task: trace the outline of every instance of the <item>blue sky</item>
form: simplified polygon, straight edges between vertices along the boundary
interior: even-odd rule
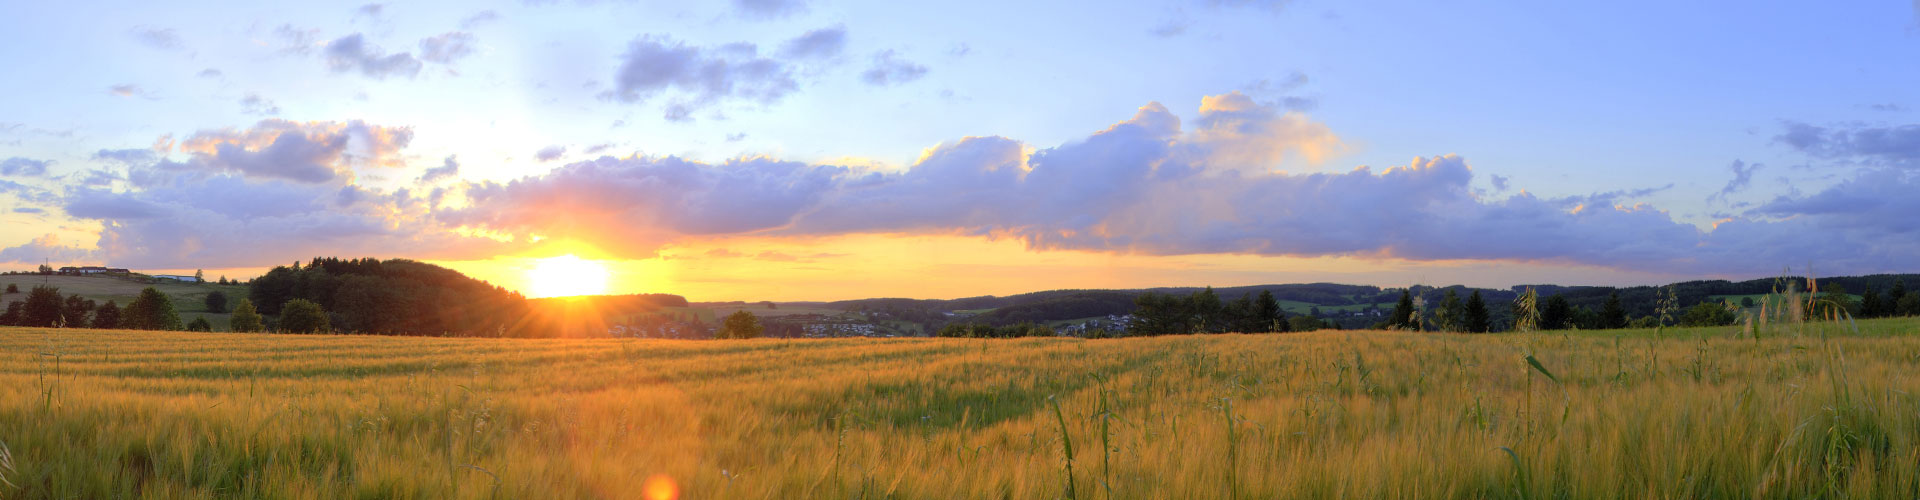
[[[319,254],[359,254],[465,262],[579,251],[644,268],[749,245],[767,252],[834,238],[939,236],[1016,243],[1037,257],[1052,251],[1162,258],[1129,264],[1168,272],[1091,284],[1148,286],[1209,261],[1244,280],[1321,278],[1361,282],[1473,279],[1489,267],[1515,270],[1477,284],[1527,281],[1525,270],[1566,281],[1603,282],[1741,276],[1815,261],[1836,272],[1909,271],[1920,233],[1891,215],[1911,213],[1919,157],[1920,15],[1915,2],[1747,3],[1314,2],[1288,1],[918,3],[778,0],[697,3],[560,1],[545,2],[395,2],[379,4],[15,4],[0,22],[0,57],[16,77],[0,80],[0,181],[14,210],[0,216],[0,260],[102,262],[162,269],[251,269]],[[1161,157],[1129,182],[1113,181],[1116,157],[1088,156],[1118,126],[1164,116],[1179,122],[1172,133],[1145,133],[1111,152]],[[1333,194],[1383,203],[1312,215],[1334,225],[1306,235],[1306,201]],[[1459,240],[1353,212],[1410,210],[1427,224],[1487,233]],[[1587,245],[1579,249],[1514,241],[1544,224]],[[765,202],[739,203],[708,193],[720,180],[751,188]],[[1237,201],[1221,207],[1184,208],[1167,192]],[[208,213],[231,225],[309,229],[221,235]],[[598,204],[569,206],[579,220],[648,228],[592,229],[552,208],[588,198]],[[987,159],[1007,157],[1022,173],[999,184]],[[534,194],[620,185],[602,198]],[[946,177],[928,160],[944,150],[962,166]],[[1858,248],[1850,255],[1799,242],[1796,237]],[[1425,187],[1399,186],[1387,170],[1407,172]],[[1622,221],[1599,224],[1589,210],[1619,211]],[[275,149],[274,140],[291,132],[308,140]],[[1035,197],[1083,200],[1083,205],[1030,203]],[[812,268],[857,266],[823,257]],[[1405,199],[1431,199],[1426,207],[1393,207]],[[1715,262],[1736,254],[1753,260],[1738,266]]]

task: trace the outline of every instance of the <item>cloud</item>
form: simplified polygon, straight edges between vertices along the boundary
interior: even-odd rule
[[[741,132],[739,133],[730,133],[725,136],[725,142],[737,142],[743,140],[747,137],[747,133]]]
[[[1812,260],[1833,272],[1876,271],[1920,249],[1919,219],[1898,216],[1920,210],[1919,181],[1898,170],[1885,170],[1812,196],[1783,198],[1705,228],[1676,220],[1661,209],[1628,201],[1672,189],[1674,184],[1544,199],[1524,191],[1504,198],[1486,198],[1471,188],[1476,174],[1464,158],[1452,155],[1427,156],[1390,168],[1294,173],[1279,167],[1312,161],[1313,151],[1332,151],[1340,142],[1325,127],[1303,116],[1232,93],[1204,98],[1199,118],[1187,125],[1160,104],[1150,103],[1129,119],[1079,140],[1040,149],[1004,137],[969,137],[930,148],[911,167],[901,171],[804,164],[754,156],[712,165],[673,157],[600,158],[509,182],[468,184],[469,206],[435,213],[443,225],[581,241],[627,257],[649,256],[670,243],[716,235],[751,235],[770,238],[849,234],[945,234],[1017,240],[1037,250],[1076,250],[1149,255],[1233,254],[1564,263],[1638,271],[1748,275]],[[1507,178],[1489,177],[1503,191]]]
[[[53,234],[47,234],[22,245],[0,249],[0,262],[27,263],[38,264],[44,262],[63,264],[91,261],[95,260],[95,251],[76,247],[61,245],[57,236]]]
[[[27,203],[50,206],[59,203],[59,197],[52,191],[42,188],[11,181],[0,179],[0,193],[11,194]]]
[[[780,19],[807,12],[808,8],[805,1],[801,0],[732,0],[735,11],[742,17],[753,19]]]
[[[1728,196],[1737,193],[1751,185],[1752,175],[1763,166],[1757,163],[1750,165],[1736,159],[1730,166],[1735,176],[1722,190],[1709,197],[1709,201],[1716,199],[1724,200]]]
[[[53,162],[42,160],[36,160],[20,157],[12,157],[0,162],[0,176],[15,177],[41,177],[46,175],[48,168]]]
[[[283,24],[275,29],[274,34],[281,42],[280,52],[284,54],[291,54],[306,55],[311,53],[313,49],[318,43],[318,29],[301,29],[288,24]]]
[[[1489,181],[1496,191],[1506,191],[1509,187],[1509,178],[1504,176],[1496,175],[1489,175]]]
[[[712,166],[675,157],[645,158],[604,158],[565,165],[540,176],[523,178],[504,184],[485,182],[468,184],[464,190],[470,206],[435,213],[445,225],[479,227],[512,234],[539,234],[552,238],[603,243],[606,248],[632,256],[653,255],[658,245],[684,235],[744,233],[786,226],[801,210],[816,206],[848,171],[841,167],[809,165],[762,158],[743,158]]]
[[[372,3],[363,5],[356,10],[354,17],[356,19],[364,17],[367,18],[378,18],[383,14],[384,8],[383,4]]]
[[[538,150],[534,155],[536,159],[541,162],[549,162],[560,158],[566,153],[566,147],[559,145],[551,145]]]
[[[462,181],[388,190],[354,183],[355,168],[403,165],[410,130],[347,122],[263,121],[248,129],[203,131],[183,141],[184,162],[153,149],[105,150],[95,158],[125,165],[131,190],[70,185],[51,205],[74,217],[100,221],[98,257],[126,267],[260,266],[303,255],[405,255],[420,258],[476,258],[529,248],[534,235],[595,246],[616,257],[650,257],[669,246],[720,236],[791,238],[852,234],[959,235],[1018,241],[1033,249],[1156,255],[1227,254],[1553,263],[1649,272],[1753,275],[1812,260],[1827,273],[1883,272],[1919,253],[1920,172],[1890,167],[1868,169],[1816,193],[1780,196],[1705,227],[1678,221],[1666,212],[1631,200],[1670,189],[1674,185],[1555,197],[1520,193],[1497,198],[1475,192],[1475,171],[1464,157],[1442,154],[1380,169],[1364,166],[1340,172],[1298,167],[1327,159],[1343,143],[1325,126],[1285,107],[1230,93],[1202,98],[1198,116],[1187,122],[1155,102],[1105,129],[1046,148],[1003,137],[965,137],[930,148],[904,170],[812,164],[752,155],[710,164],[677,157],[603,156],[505,182]],[[452,157],[420,174],[423,182],[456,178],[459,164]],[[753,256],[767,260],[825,258],[777,253]],[[1740,165],[1734,174],[1751,176],[1758,166]],[[1510,181],[1489,175],[1497,188]]]
[[[443,64],[448,64],[472,54],[474,50],[475,38],[469,33],[455,31],[424,39],[419,42],[421,59],[425,61]]]
[[[137,184],[149,185],[168,182],[174,175],[197,173],[237,173],[250,177],[282,179],[308,183],[323,183],[339,178],[352,178],[354,167],[392,167],[401,165],[397,152],[411,141],[411,128],[375,126],[358,121],[344,122],[295,122],[268,118],[246,130],[226,129],[201,131],[184,141],[180,148],[193,156],[188,163],[161,161],[150,166],[131,169]]]
[[[130,84],[117,84],[109,87],[108,90],[110,94],[122,97],[131,97],[141,93],[141,89],[136,85]]]
[[[197,77],[208,78],[219,78],[225,75],[220,70],[212,68],[207,68],[197,73]]]
[[[690,46],[662,35],[646,35],[631,42],[614,77],[616,88],[606,96],[626,102],[642,102],[661,94],[674,93],[676,98],[667,107],[668,119],[685,119],[693,110],[726,101],[740,101],[771,105],[798,88],[789,66],[777,60],[758,56],[754,44],[738,43],[709,48]]]
[[[117,220],[146,219],[158,217],[164,213],[160,207],[139,200],[130,196],[120,195],[108,191],[96,190],[80,190],[75,193],[69,194],[63,210],[73,217],[91,219],[110,219]]]
[[[780,54],[784,57],[798,59],[825,59],[838,56],[844,49],[846,42],[846,30],[842,25],[826,28],[812,30],[783,44]]]
[[[796,263],[810,263],[815,262],[820,259],[826,259],[846,256],[848,254],[836,253],[816,253],[800,255],[795,255],[783,252],[773,251],[764,251],[752,256],[753,259],[762,261]],[[713,252],[709,252],[710,257]]]
[[[455,156],[448,156],[446,160],[442,161],[438,167],[429,168],[425,171],[420,173],[420,183],[425,184],[431,184],[442,179],[451,179],[460,175],[460,162]]]
[[[1784,131],[1774,137],[1775,141],[1814,157],[1882,165],[1920,167],[1920,124],[1889,126],[1851,126],[1830,128],[1800,122],[1788,121],[1783,124]]]
[[[449,194],[442,186],[423,193],[408,188],[382,189],[354,184],[354,168],[405,168],[403,150],[412,135],[408,129],[369,125],[362,122],[293,122],[267,119],[250,128],[201,131],[179,146],[190,157],[183,162],[143,149],[103,150],[95,155],[96,160],[118,164],[129,173],[130,189],[115,191],[108,186],[72,185],[53,201],[70,217],[98,221],[101,227],[94,257],[125,267],[245,267],[267,265],[304,255],[377,255],[459,259],[482,258],[525,245],[466,235],[433,219],[432,212]],[[459,168],[455,158],[447,157],[441,166],[424,170],[422,178],[429,181],[453,177]]]
[[[1165,38],[1175,37],[1184,34],[1192,22],[1183,18],[1175,18],[1166,21],[1150,30],[1149,33],[1155,36]]]
[[[334,72],[358,72],[365,76],[377,79],[385,79],[391,76],[414,77],[422,67],[422,63],[407,52],[387,54],[375,47],[369,47],[360,33],[356,33],[333,40],[325,45],[324,53],[328,66]]]
[[[481,25],[496,21],[500,18],[499,14],[493,10],[485,10],[474,14],[464,19],[460,25],[462,29],[471,30]]]
[[[12,211],[13,213],[26,214],[43,214],[46,212],[44,209],[31,207],[15,207]]]
[[[458,236],[450,227],[436,225],[429,216],[429,202],[405,189],[389,192],[336,183],[312,184],[276,180],[254,181],[231,175],[219,175],[192,182],[183,182],[125,193],[92,193],[85,195],[103,205],[138,208],[137,212],[99,210],[81,213],[69,205],[68,213],[81,218],[100,219],[103,228],[97,245],[102,259],[126,267],[244,267],[269,265],[300,255],[376,255],[458,259],[495,255],[508,244],[483,238]]]
[[[928,71],[927,67],[899,58],[893,50],[885,50],[874,54],[871,66],[861,74],[861,79],[871,85],[881,86],[900,85],[922,78]]]
[[[1276,109],[1272,106],[1258,103],[1243,93],[1235,92],[1203,98],[1196,132],[1192,140],[1195,150],[1206,152],[1208,164],[1242,169],[1265,170],[1284,163],[1286,155],[1298,155],[1315,165],[1346,150],[1346,146],[1325,125],[1309,120],[1304,114]]]
[[[1293,3],[1293,0],[1203,0],[1206,5],[1212,7],[1229,7],[1234,8],[1243,7],[1263,9],[1276,12],[1282,10]]]
[[[281,110],[273,101],[266,99],[256,93],[248,92],[240,101],[244,113],[254,115],[261,115],[270,116],[279,114]]]
[[[131,30],[132,36],[141,43],[153,48],[165,50],[172,50],[182,48],[182,43],[176,31],[170,28],[157,28],[142,26]]]

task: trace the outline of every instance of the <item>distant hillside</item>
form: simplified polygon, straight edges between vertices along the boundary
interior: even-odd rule
[[[1038,323],[1131,313],[1134,299],[1147,292],[1182,295],[1200,292],[1205,287],[1166,287],[1144,289],[1110,290],[1063,289],[1004,296],[986,296],[951,299],[878,298],[827,302],[818,306],[852,312],[883,313],[899,319],[930,325],[959,321],[976,322],[999,326],[1025,322]],[[1682,308],[1720,297],[1766,294],[1792,285],[1805,291],[1804,277],[1754,279],[1745,281],[1697,280],[1658,286],[1611,287],[1602,286],[1520,285],[1505,289],[1472,288],[1456,285],[1441,287],[1417,285],[1408,289],[1430,305],[1438,305],[1449,289],[1464,299],[1477,291],[1487,303],[1496,323],[1510,320],[1509,305],[1524,288],[1533,287],[1542,297],[1565,296],[1573,307],[1600,310],[1609,295],[1617,291],[1629,316],[1655,315],[1659,295],[1670,285]],[[1329,283],[1279,284],[1214,288],[1223,301],[1271,291],[1291,316],[1318,310],[1321,317],[1347,328],[1364,327],[1380,321],[1380,315],[1393,307],[1403,289]],[[1920,273],[1818,278],[1819,285],[1826,289],[1836,284],[1857,295],[1870,287],[1885,293],[1898,279],[1920,288]]]
[[[594,337],[604,335],[612,326],[629,323],[633,316],[689,307],[685,297],[667,294],[634,294],[626,295],[584,296],[532,299],[528,300],[531,312],[527,322],[530,328],[542,332],[540,336],[557,337]]]
[[[0,307],[4,307],[6,302],[23,301],[32,287],[44,284],[58,288],[62,297],[76,294],[101,304],[114,300],[119,307],[127,306],[146,287],[154,287],[172,299],[176,310],[185,321],[204,315],[218,328],[225,328],[227,313],[210,313],[205,306],[205,298],[213,292],[219,291],[227,295],[229,308],[240,299],[247,296],[247,286],[238,284],[222,285],[214,283],[185,283],[174,281],[150,283],[138,279],[100,275],[82,276],[23,274],[0,274],[0,291],[8,285],[15,285],[21,292],[13,294],[0,294]]]
[[[249,295],[263,314],[277,314],[287,301],[300,297],[317,303],[329,312],[336,332],[404,335],[497,336],[526,337],[605,336],[609,326],[629,315],[671,307],[686,307],[686,299],[671,295],[628,295],[529,300],[517,293],[466,276],[454,270],[410,260],[316,258],[305,265],[279,266],[253,281]]]
[[[281,266],[252,281],[249,296],[262,314],[277,315],[284,304],[293,299],[304,299],[317,303],[331,315],[331,328],[338,332],[406,335],[497,336],[539,336],[543,334],[525,323],[530,307],[521,295],[436,265],[403,259],[379,260],[370,258],[362,259],[316,258],[306,265]]]

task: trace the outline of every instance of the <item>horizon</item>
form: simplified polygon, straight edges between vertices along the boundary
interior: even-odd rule
[[[1920,54],[1920,2],[1846,6],[1711,4],[1540,8],[1526,3],[1466,6],[1406,2],[1370,7],[1299,1],[1023,5],[985,3],[939,9],[885,3],[772,0],[721,4],[512,2],[265,6],[237,3],[164,6],[130,2],[97,10],[37,3],[0,22],[16,40],[0,51],[23,78],[0,83],[0,197],[12,206],[0,235],[0,266],[99,265],[240,279],[314,256],[408,258],[447,267],[531,297],[665,292],[701,301],[817,302],[879,297],[956,298],[1059,290],[1333,283],[1393,287],[1436,282],[1497,289],[1536,283],[1631,286],[1815,272],[1846,276],[1911,272],[1920,248],[1920,123],[1913,114],[1920,67],[1894,63]]]

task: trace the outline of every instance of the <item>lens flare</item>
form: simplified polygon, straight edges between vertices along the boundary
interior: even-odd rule
[[[664,474],[655,474],[647,479],[643,485],[643,497],[648,500],[677,500],[680,496],[679,488],[672,478]]]

